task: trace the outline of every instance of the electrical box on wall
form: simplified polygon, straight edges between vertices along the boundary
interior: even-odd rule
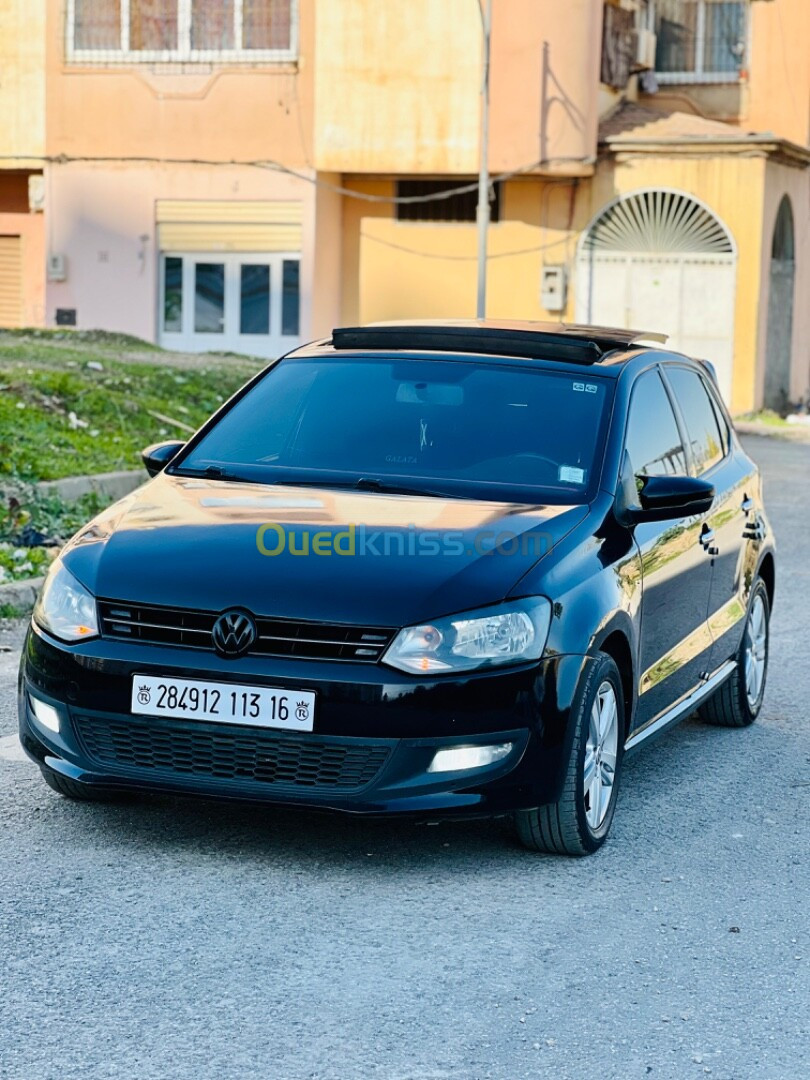
[[[546,311],[553,312],[562,312],[566,307],[567,280],[566,267],[561,265],[542,266],[541,275],[541,304]]]
[[[52,254],[48,256],[47,265],[47,277],[49,281],[56,282],[66,281],[67,277],[67,262],[66,257],[62,254]]]
[[[45,205],[45,181],[43,175],[39,174],[33,174],[28,177],[28,194],[29,208],[30,212],[35,213],[44,211]]]

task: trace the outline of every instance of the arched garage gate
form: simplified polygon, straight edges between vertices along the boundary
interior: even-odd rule
[[[617,199],[600,212],[583,235],[577,258],[577,321],[595,324],[656,331],[669,334],[668,348],[712,361],[717,371],[720,389],[727,404],[731,399],[737,250],[727,229],[703,203],[677,190],[641,190]]]

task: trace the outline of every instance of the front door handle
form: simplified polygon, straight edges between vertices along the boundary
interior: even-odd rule
[[[705,525],[699,539],[701,544],[709,555],[714,556],[719,555],[719,550],[713,543],[715,538],[715,534],[714,530]]]

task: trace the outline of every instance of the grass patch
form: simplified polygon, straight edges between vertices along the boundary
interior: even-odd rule
[[[19,608],[12,604],[3,602],[5,603],[0,603],[0,619],[17,619],[23,617],[26,613],[23,609]]]
[[[211,355],[190,360],[125,335],[101,332],[27,330],[0,332],[0,489],[5,475],[28,482],[139,467],[141,449],[151,442],[173,437],[184,438],[265,363],[259,360]]]
[[[750,423],[758,423],[779,428],[789,428],[790,426],[784,418],[774,411],[769,409],[763,409],[763,410],[751,412],[736,417],[737,420]]]
[[[3,492],[3,502],[0,506],[0,583],[23,580],[44,575],[56,553],[66,541],[88,521],[108,505],[110,500],[91,493],[68,503],[63,502],[56,496],[43,494],[34,486],[17,484]]]

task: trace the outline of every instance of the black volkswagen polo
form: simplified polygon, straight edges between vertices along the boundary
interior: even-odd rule
[[[144,451],[150,482],[94,519],[70,541],[48,575],[27,636],[18,684],[21,741],[51,787],[68,798],[100,801],[136,791],[162,791],[372,814],[506,817],[528,848],[583,855],[602,845],[614,815],[624,756],[696,709],[706,722],[741,728],[756,719],[764,694],[776,562],[757,469],[739,444],[708,365],[638,342],[633,333],[588,327],[484,322],[386,325],[341,330],[270,365],[221,408],[187,444],[163,443]]]

